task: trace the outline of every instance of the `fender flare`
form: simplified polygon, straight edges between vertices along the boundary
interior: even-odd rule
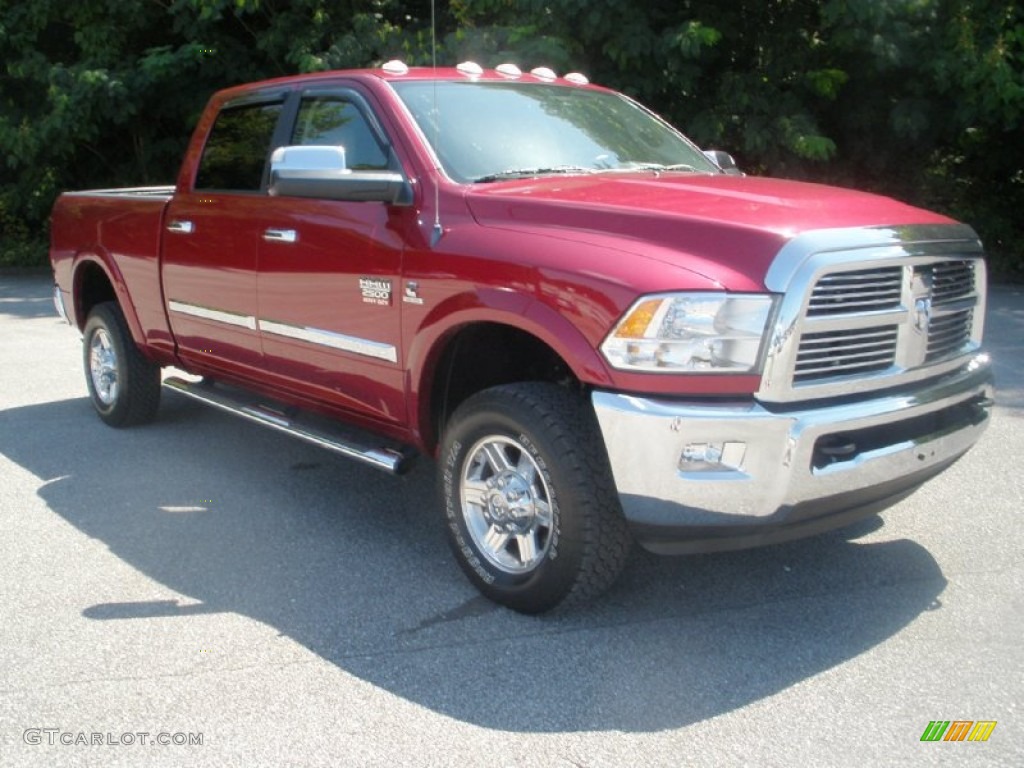
[[[140,349],[145,348],[145,336],[134,305],[131,300],[122,274],[113,258],[103,249],[94,247],[80,251],[75,255],[72,267],[72,292],[73,312],[77,327],[81,330],[84,326],[86,319],[84,309],[81,304],[81,291],[82,277],[87,266],[99,268],[113,288],[115,296],[124,316],[133,340]]]
[[[436,368],[449,339],[461,330],[475,324],[503,325],[526,333],[542,342],[561,358],[579,381],[596,386],[609,386],[611,381],[607,365],[599,353],[569,319],[531,295],[503,289],[481,288],[450,297],[432,311],[414,333],[406,355],[407,390],[410,394],[409,418],[421,443],[431,446],[436,440],[431,423],[430,405]]]

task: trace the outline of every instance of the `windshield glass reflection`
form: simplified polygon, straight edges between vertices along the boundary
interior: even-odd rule
[[[650,169],[714,173],[719,172],[700,150],[672,128],[635,103],[618,94],[566,86],[525,83],[473,83],[414,81],[391,83],[434,148],[445,171],[457,182],[478,182],[560,173],[590,173],[606,171]]]

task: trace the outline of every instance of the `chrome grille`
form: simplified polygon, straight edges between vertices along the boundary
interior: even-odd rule
[[[970,261],[961,260],[955,261],[940,262],[930,266],[932,277],[932,301],[936,304],[962,299],[973,295],[975,282],[974,263]]]
[[[898,327],[893,325],[857,330],[843,330],[803,334],[794,372],[794,381],[798,383],[831,376],[864,374],[885,370],[894,364],[897,344]]]
[[[914,276],[924,284],[930,286],[930,317],[928,325],[927,344],[924,362],[929,363],[945,359],[959,353],[970,340],[973,323],[973,306],[963,307],[965,301],[973,299],[975,290],[974,263],[965,260],[939,262],[914,267]]]
[[[802,385],[879,373],[902,364],[922,365],[949,359],[962,353],[971,340],[976,289],[975,261],[956,259],[915,264],[889,265],[869,269],[836,271],[822,275],[814,285],[806,310],[807,330],[801,336],[793,371],[793,385]],[[911,326],[901,338],[900,326],[884,316],[900,315]],[[812,330],[817,323],[826,323],[828,330]]]
[[[941,360],[959,353],[970,340],[971,330],[973,323],[973,310],[965,309],[933,318],[930,324],[925,362],[933,362]]]
[[[836,273],[823,276],[815,286],[807,310],[807,316],[819,316],[886,309],[898,307],[901,300],[903,268],[899,266],[877,268]]]
[[[898,387],[953,372],[979,351],[985,311],[986,271],[982,246],[975,232],[961,223],[816,230],[797,235],[780,250],[765,276],[765,288],[782,296],[768,344],[758,399],[767,403],[791,403],[831,397],[857,396],[868,392]]]

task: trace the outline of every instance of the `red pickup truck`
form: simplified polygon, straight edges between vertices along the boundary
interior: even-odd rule
[[[525,613],[596,595],[618,576],[633,540],[659,553],[707,552],[773,543],[847,524],[901,499],[967,451],[987,425],[993,393],[989,360],[980,348],[987,282],[982,247],[969,227],[890,199],[849,190],[740,175],[722,153],[704,152],[652,113],[621,94],[543,69],[412,69],[393,61],[377,70],[333,72],[260,82],[216,93],[197,125],[174,187],[66,192],[53,210],[51,251],[57,310],[83,333],[85,379],[98,416],[114,427],[152,420],[163,386],[391,472],[401,472],[418,453],[436,460],[441,511],[455,557],[472,582],[488,597]]]

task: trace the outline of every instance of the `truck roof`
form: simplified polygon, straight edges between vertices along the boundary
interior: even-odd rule
[[[606,90],[590,84],[586,76],[576,72],[559,75],[548,67],[538,67],[528,71],[523,71],[513,64],[502,64],[492,69],[485,69],[473,62],[464,62],[454,67],[409,67],[399,60],[391,60],[377,68],[333,70],[274,78],[232,87],[218,92],[217,97],[228,98],[257,90],[279,87],[293,87],[328,82],[339,79],[373,79],[392,82],[403,81],[488,82],[528,82],[590,88]]]

